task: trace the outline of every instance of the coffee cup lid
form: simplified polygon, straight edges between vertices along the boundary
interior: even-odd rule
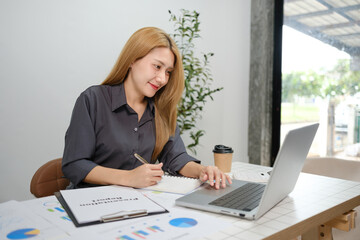
[[[214,149],[213,150],[214,153],[233,153],[233,149],[230,147],[222,145],[215,145]]]

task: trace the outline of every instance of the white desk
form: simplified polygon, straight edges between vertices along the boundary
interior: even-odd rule
[[[202,211],[186,209],[189,216],[195,215],[201,213],[208,217],[214,223],[227,223],[226,227],[215,233],[210,233],[211,229],[200,238],[208,240],[231,239],[244,239],[248,240],[257,239],[264,239],[289,240],[312,230],[316,227],[330,220],[339,215],[360,205],[360,182],[354,182],[302,173],[296,186],[294,191],[287,197],[257,221],[251,221],[229,216]],[[80,228],[74,228],[71,222],[67,222],[69,229],[67,236],[58,239],[72,239],[70,235],[83,236],[90,236],[94,233],[100,236],[105,233],[104,229],[99,230],[99,226]],[[237,162],[233,164],[233,171],[238,171],[244,169],[251,171],[266,172],[271,168]],[[168,194],[164,194],[159,197],[153,194],[158,199],[154,199],[165,206],[174,207],[174,200],[181,195]],[[41,199],[33,199],[22,203],[35,213],[35,205],[41,201]],[[61,220],[53,224],[59,228],[65,229],[63,225],[67,221]],[[112,225],[105,225],[113,229],[120,228],[115,223]],[[176,207],[175,210],[184,211],[182,207]],[[193,237],[188,235],[186,239],[190,239]],[[133,239],[146,239],[133,237]]]
[[[233,222],[231,228],[222,230],[214,235],[205,237],[204,239],[265,239],[288,240],[311,231],[315,228],[339,215],[360,205],[360,182],[355,182],[309,174],[301,173],[294,191],[287,197],[262,217],[256,221],[249,221],[231,217],[223,216],[218,218]],[[254,171],[268,170],[269,168],[237,162],[233,164],[233,171],[243,168],[247,168]]]

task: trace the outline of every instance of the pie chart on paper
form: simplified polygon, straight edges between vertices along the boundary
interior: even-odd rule
[[[28,239],[36,236],[40,234],[40,230],[33,228],[28,228],[24,229],[20,229],[10,232],[7,236],[7,238],[12,240],[15,239]]]
[[[169,221],[170,225],[181,228],[187,228],[192,227],[196,225],[197,225],[197,221],[195,219],[189,218],[177,218],[173,219]]]

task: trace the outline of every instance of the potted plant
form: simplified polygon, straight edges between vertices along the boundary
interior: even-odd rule
[[[195,52],[195,40],[200,38],[199,17],[199,13],[195,11],[190,11],[182,9],[180,16],[175,16],[169,9],[170,19],[174,24],[175,31],[172,35],[181,53],[184,70],[185,86],[182,100],[181,101],[178,106],[178,116],[177,120],[181,135],[188,132],[192,142],[185,147],[196,155],[196,148],[199,144],[199,139],[205,134],[205,130],[199,129],[196,125],[197,121],[202,118],[202,114],[203,108],[208,99],[213,100],[213,94],[223,89],[222,87],[213,89],[210,86],[213,80],[209,66],[209,60],[215,53],[202,53],[198,58]]]

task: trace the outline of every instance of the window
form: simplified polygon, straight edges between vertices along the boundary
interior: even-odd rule
[[[281,118],[281,143],[288,130],[315,122],[319,122],[320,126],[310,150],[309,156],[320,157],[339,157],[360,160],[360,17],[360,0],[347,1],[325,0],[284,0],[284,14],[282,48],[282,87]]]

